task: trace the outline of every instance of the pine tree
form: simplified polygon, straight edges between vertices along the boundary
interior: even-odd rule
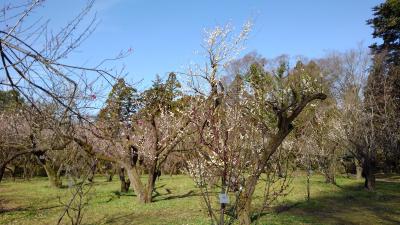
[[[379,5],[373,8],[374,14],[374,18],[367,21],[367,24],[372,26],[374,30],[372,34],[374,38],[382,38],[383,42],[382,44],[373,43],[370,47],[375,55],[381,53],[386,52],[387,56],[386,58],[388,63],[398,66],[400,65],[400,0],[387,0],[386,2]]]
[[[400,102],[400,69],[400,0],[387,0],[387,1],[373,8],[374,13],[374,17],[366,22],[371,25],[374,30],[372,34],[374,38],[382,38],[382,44],[373,43],[370,47],[372,51],[373,59],[370,71],[364,93],[364,104],[367,114],[371,116],[369,123],[371,134],[375,148],[376,157],[391,161],[395,159],[395,164],[399,164],[398,159],[400,159],[400,151],[397,146],[399,145],[399,137],[398,133],[400,122],[399,118]],[[385,163],[385,167],[388,167],[389,163]]]
[[[142,93],[140,100],[142,107],[142,112],[146,112],[147,114],[155,116],[161,112],[172,111],[177,108],[178,101],[175,101],[177,97],[181,96],[182,94],[180,90],[181,85],[177,79],[175,73],[170,73],[166,81],[164,83],[159,76],[154,80],[151,88]]]
[[[117,135],[119,132],[121,126],[131,126],[131,118],[133,114],[137,112],[138,108],[138,98],[136,89],[127,85],[124,79],[119,79],[113,87],[106,101],[106,106],[100,111],[98,119],[102,121],[107,123],[109,129],[113,135]]]

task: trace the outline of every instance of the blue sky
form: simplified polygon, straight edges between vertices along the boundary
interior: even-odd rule
[[[358,43],[363,42],[366,46],[373,42],[371,35],[372,29],[364,22],[372,16],[372,7],[384,1],[382,0],[251,0],[246,1],[232,0],[201,0],[196,1],[182,0],[97,0],[94,9],[100,22],[97,29],[87,41],[68,59],[69,63],[92,65],[103,59],[117,55],[122,50],[133,49],[133,53],[128,57],[117,63],[118,67],[125,65],[129,80],[136,81],[143,80],[142,86],[147,87],[158,73],[162,78],[169,71],[181,71],[183,66],[188,64],[195,56],[195,50],[201,50],[202,32],[204,28],[211,28],[217,25],[223,25],[229,22],[239,29],[244,22],[249,19],[254,19],[254,27],[244,52],[256,51],[264,56],[269,58],[284,54],[288,54],[292,56],[303,55],[311,58],[323,56],[327,51],[334,50],[342,51],[356,47]],[[63,25],[85,5],[83,0],[48,0],[44,6],[36,13],[52,20],[50,24],[54,29]]]

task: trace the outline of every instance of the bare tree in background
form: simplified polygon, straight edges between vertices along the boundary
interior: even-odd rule
[[[27,140],[23,152],[20,146],[14,145],[13,155],[9,155],[10,146],[6,144],[1,145],[2,152],[10,156],[5,157],[1,168],[21,154],[34,153],[42,160],[44,165],[49,164],[49,155],[58,155],[49,152],[45,153],[44,150],[55,150],[52,146],[38,139],[50,135],[56,142],[60,139],[69,140],[61,143],[71,142],[71,125],[79,122],[83,122],[93,125],[90,115],[97,106],[102,97],[101,89],[106,90],[108,85],[119,75],[110,69],[104,69],[105,63],[124,57],[128,52],[122,52],[114,58],[106,59],[91,67],[65,64],[66,59],[92,34],[98,24],[95,16],[90,16],[95,0],[88,0],[83,9],[64,26],[55,31],[48,26],[50,21],[40,18],[36,20],[35,13],[46,5],[46,1],[38,0],[22,0],[10,1],[6,0],[1,6],[0,17],[0,88],[4,90],[12,90],[19,94],[25,101],[25,106],[19,108],[18,114],[11,115],[16,119],[22,115],[26,118],[19,118],[17,122],[21,126],[27,126],[26,132],[20,140]],[[55,107],[54,113],[49,115],[45,105]],[[14,130],[13,134],[22,135]],[[61,167],[54,174],[60,173]],[[20,151],[14,151],[17,146]],[[4,119],[9,116],[3,115]]]
[[[23,104],[21,104],[16,108],[12,108],[12,109],[0,112],[0,128],[1,132],[0,137],[0,153],[2,157],[1,164],[1,168],[3,168],[13,160],[20,156],[29,154],[37,156],[44,166],[50,166],[46,163],[45,154],[49,151],[57,151],[64,150],[70,141],[67,139],[63,139],[59,131],[64,126],[55,126],[55,124],[61,124],[65,122],[62,118],[54,117],[54,114],[48,114],[48,107],[43,107],[43,105],[38,105],[35,107],[40,107],[40,112],[33,108]],[[46,170],[51,175],[56,175],[55,171]],[[48,176],[51,180],[57,176]],[[5,171],[2,169],[0,175]],[[52,182],[53,185],[59,182]],[[56,118],[59,121],[55,122]],[[56,127],[59,129],[54,129]]]
[[[80,118],[83,110],[92,107],[94,100],[99,97],[96,92],[97,85],[103,83],[107,84],[115,77],[109,70],[101,69],[106,60],[92,67],[86,67],[65,64],[62,62],[90,36],[96,27],[97,21],[95,16],[88,21],[89,13],[94,4],[94,0],[87,1],[87,5],[73,18],[57,32],[51,31],[48,25],[50,20],[44,21],[40,20],[31,22],[35,17],[30,18],[40,7],[45,6],[45,1],[39,0],[21,0],[19,1],[5,1],[0,12],[0,42],[1,74],[0,85],[4,88],[10,88],[17,91],[31,104],[35,106],[37,101],[53,101],[62,106],[65,111],[69,111]],[[125,54],[121,54],[115,58],[122,58]],[[79,105],[75,100],[79,98],[81,100]]]

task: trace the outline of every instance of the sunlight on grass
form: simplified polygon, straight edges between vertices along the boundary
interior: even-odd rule
[[[312,177],[311,199],[308,203],[305,199],[306,189],[304,176],[297,175],[294,179],[289,194],[281,199],[271,208],[262,213],[258,224],[395,224],[400,222],[400,202],[399,183],[381,181],[377,183],[377,192],[367,192],[362,189],[362,182],[351,178],[337,177],[337,186],[325,183],[322,176],[316,175]],[[157,195],[154,199],[154,203],[143,205],[137,202],[133,192],[119,194],[119,181],[105,182],[103,177],[96,177],[89,203],[85,211],[84,224],[210,224],[198,189],[194,185],[192,180],[186,176],[180,175],[178,176],[162,176],[157,185]],[[7,180],[0,184],[0,206],[1,210],[0,219],[0,224],[55,224],[62,210],[59,201],[68,198],[68,188],[56,189],[49,186],[46,178],[36,178],[28,182],[18,180],[14,182]],[[256,198],[260,198],[262,188],[260,184]]]

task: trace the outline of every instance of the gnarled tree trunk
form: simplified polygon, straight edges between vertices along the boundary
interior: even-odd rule
[[[325,173],[325,182],[331,184],[336,184],[335,174],[336,172],[336,164],[335,166],[336,160],[332,159],[333,157],[330,159],[329,159],[327,167]]]
[[[269,141],[265,145],[262,155],[257,162],[257,166],[252,175],[247,178],[248,179],[245,184],[244,191],[240,194],[237,212],[238,217],[240,224],[251,224],[251,203],[255,188],[259,178],[271,156],[273,155],[286,137],[293,129],[292,123],[295,119],[301,112],[308,103],[316,99],[325,100],[327,95],[320,93],[303,99],[295,108],[290,116],[283,114],[278,114],[278,124],[279,130],[276,134],[265,139],[265,140]]]
[[[121,185],[120,190],[122,192],[128,192],[130,184],[130,180],[125,178],[125,170],[122,166],[119,170],[119,177]]]
[[[139,201],[139,202],[144,203],[149,203],[148,199],[146,196],[145,192],[145,188],[142,182],[141,183],[139,172],[136,166],[135,166],[124,167],[129,169],[126,170],[130,181]]]
[[[115,169],[113,165],[114,164],[112,164],[109,162],[108,161],[105,167],[105,170],[106,182],[111,182],[114,174],[115,173]]]
[[[251,207],[252,199],[259,176],[256,173],[248,178],[248,180],[245,185],[246,187],[243,192],[239,195],[239,199],[238,203],[237,210],[238,219],[240,224],[247,225],[251,224]]]
[[[89,182],[93,182],[94,180],[95,175],[97,168],[97,160],[94,160],[91,165],[90,168],[90,173],[87,179],[88,179]]]
[[[146,202],[152,202],[152,194],[155,188],[155,183],[160,174],[160,172],[157,168],[157,161],[154,161],[149,170],[148,179],[145,192],[146,197]]]
[[[368,191],[374,191],[375,189],[375,180],[376,180],[374,172],[374,166],[373,162],[370,161],[372,160],[364,160],[363,167],[363,175],[365,179],[364,186]]]
[[[61,171],[60,168],[56,171],[54,167],[51,166],[49,162],[46,162],[43,166],[49,179],[50,186],[60,188],[62,187],[62,180],[60,175]]]
[[[152,194],[154,190],[156,180],[159,175],[159,171],[157,168],[157,161],[155,161],[152,166],[150,166],[147,182],[147,185],[144,185],[142,181],[140,180],[140,176],[138,168],[136,165],[128,167],[127,172],[133,188],[137,196],[140,203],[148,203],[152,202]]]

